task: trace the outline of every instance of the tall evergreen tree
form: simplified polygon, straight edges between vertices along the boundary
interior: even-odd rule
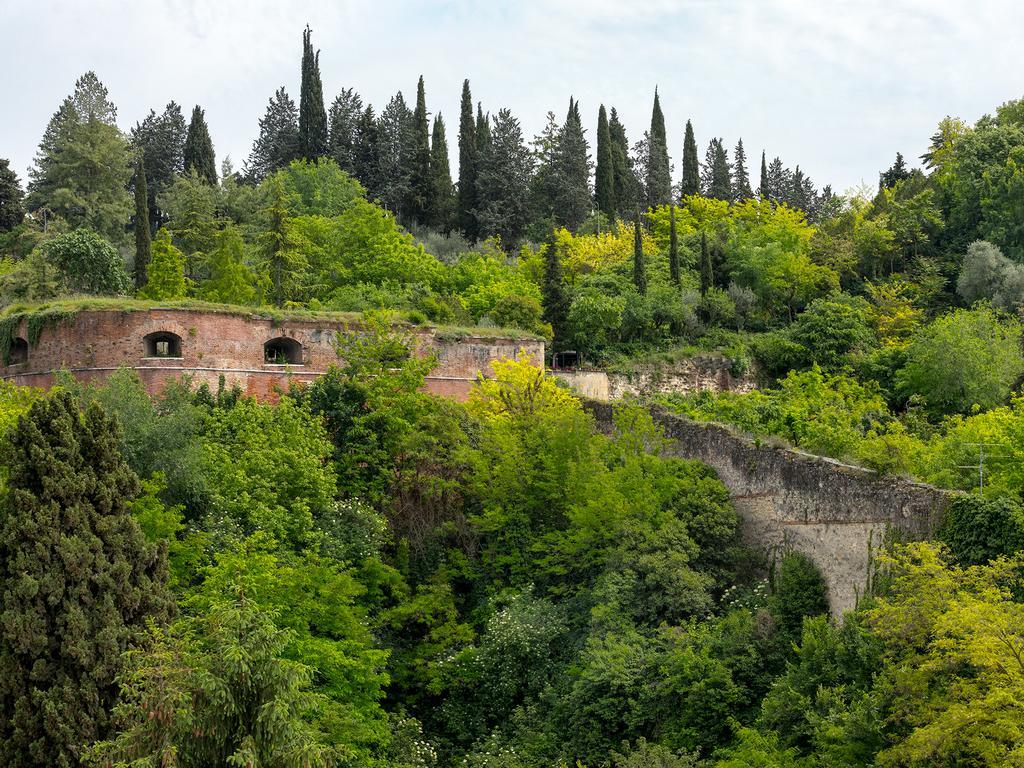
[[[556,218],[560,182],[557,153],[561,130],[554,113],[549,111],[546,117],[546,123],[540,134],[534,137],[532,149],[535,166],[530,185],[531,219],[540,227],[550,228],[557,225]]]
[[[84,747],[111,734],[111,711],[115,703],[124,651],[137,644],[147,620],[165,621],[172,604],[167,591],[165,550],[148,544],[130,508],[140,489],[139,481],[119,453],[119,426],[93,402],[83,415],[76,400],[65,391],[38,400],[10,433],[7,488],[0,518],[0,594],[4,594],[3,620],[0,624],[0,744],[5,764],[27,767],[80,766]]]
[[[554,338],[552,349],[559,343],[564,343],[565,327],[569,312],[570,300],[565,280],[560,249],[556,235],[553,230],[546,246],[542,290],[543,316],[545,321],[551,325]]]
[[[252,181],[257,182],[301,156],[298,129],[298,110],[283,86],[282,86],[269,101],[265,115],[259,122],[259,135],[245,164],[244,173]]]
[[[161,228],[157,233],[146,273],[145,283],[138,293],[139,297],[160,301],[164,301],[185,298],[188,282],[185,277],[185,268],[186,260],[184,254],[172,244],[170,234],[166,228]]]
[[[648,153],[645,181],[647,207],[651,208],[671,203],[671,171],[667,145],[667,135],[664,116],[660,104],[660,98],[656,88],[652,110],[651,127],[647,137]]]
[[[217,185],[217,174],[214,149],[203,111],[197,104],[193,111],[184,145],[183,156],[184,170],[194,169],[200,178],[212,185]]]
[[[762,153],[760,175],[760,181],[758,191],[758,195],[761,200],[765,201],[770,199],[770,181],[768,175],[765,152],[763,149]]]
[[[898,182],[909,178],[910,174],[903,157],[901,153],[897,152],[893,165],[879,176],[879,191],[894,187]]]
[[[508,109],[501,109],[493,121],[493,129],[479,134],[485,141],[480,152],[477,181],[477,201],[476,217],[480,228],[479,235],[483,238],[498,236],[506,249],[515,248],[523,236],[528,219],[529,186],[533,168],[531,153],[525,145],[520,124]]]
[[[381,185],[380,179],[379,144],[377,120],[371,105],[368,105],[359,117],[358,123],[355,134],[352,159],[354,176],[366,187],[368,198],[372,200],[379,198]]]
[[[605,107],[602,103],[599,108],[596,147],[595,198],[595,204],[598,210],[606,216],[611,222],[616,217],[615,195],[614,162],[611,137],[607,114]]]
[[[578,103],[571,98],[566,119],[558,136],[555,148],[555,177],[556,181],[555,210],[555,222],[573,231],[577,230],[592,211],[592,199],[589,186],[590,162]]]
[[[351,87],[342,90],[331,105],[329,113],[329,127],[328,154],[338,165],[341,169],[358,178],[355,159],[359,130],[363,113],[363,105],[361,97]]]
[[[163,112],[158,114],[151,109],[147,117],[131,130],[131,140],[136,152],[142,152],[146,172],[151,233],[165,222],[167,217],[158,204],[158,198],[171,188],[176,177],[186,169],[184,162],[184,150],[187,134],[187,129],[180,106],[173,101],[167,104]]]
[[[319,64],[319,51],[314,52],[311,42],[311,30],[308,24],[303,33],[303,51],[301,73],[300,103],[298,121],[298,146],[299,156],[309,160],[314,160],[327,154],[328,146],[328,129]]]
[[[749,174],[747,167],[747,161],[742,139],[740,137],[734,151],[732,170],[733,190],[733,200],[740,201],[753,198],[753,192],[750,185]]]
[[[678,286],[681,281],[681,276],[679,254],[677,229],[675,213],[675,207],[673,204],[670,208],[670,229],[669,260],[670,280]]]
[[[430,201],[427,223],[446,233],[452,230],[455,210],[455,195],[450,170],[447,140],[444,121],[440,113],[434,119],[432,132],[429,169],[431,182]]]
[[[766,198],[774,203],[785,203],[790,195],[792,172],[784,167],[780,158],[776,157],[767,167],[766,176],[768,193]],[[762,192],[762,199],[765,197]]]
[[[700,193],[700,172],[697,147],[691,121],[687,120],[685,131],[682,164],[682,179],[680,189],[681,197],[695,195]]]
[[[289,219],[284,187],[279,176],[272,178],[268,204],[262,212],[268,226],[261,237],[260,247],[263,263],[271,282],[272,300],[275,306],[282,307],[285,301],[296,299],[298,277],[304,270],[304,260],[300,251],[294,247]]]
[[[135,206],[134,223],[135,245],[134,276],[136,289],[140,289],[147,283],[147,267],[151,253],[151,238],[149,218],[147,183],[142,152],[138,152],[134,177],[134,192]]]
[[[703,297],[714,284],[714,273],[712,255],[708,245],[706,233],[702,231],[701,236],[700,265],[700,291]]]
[[[389,102],[377,121],[377,156],[379,172],[379,199],[382,205],[392,212],[402,221],[406,221],[407,207],[410,200],[412,161],[412,112],[408,109],[402,93],[398,92]]]
[[[706,197],[728,201],[732,200],[732,192],[731,171],[722,138],[714,138],[710,141],[706,154],[705,165],[702,175],[702,183],[703,193]]]
[[[416,105],[412,115],[411,129],[412,133],[412,146],[411,171],[409,183],[410,196],[407,214],[411,220],[419,224],[426,224],[432,209],[432,181],[430,173],[430,156],[429,133],[430,129],[425,99],[425,92],[423,76],[418,79]]]
[[[11,168],[7,159],[0,158],[0,232],[8,232],[20,224],[24,218],[25,213],[23,201],[23,193],[17,175]]]
[[[647,286],[646,270],[645,266],[642,243],[642,227],[640,211],[636,208],[634,220],[634,243],[633,266],[633,282],[640,294],[646,294]]]
[[[490,115],[483,112],[482,108],[482,104],[478,101],[476,117],[476,142],[478,155],[484,152],[491,143],[491,124]]]
[[[472,99],[469,80],[465,79],[463,85],[460,106],[460,116],[458,142],[459,150],[459,173],[456,223],[458,227],[469,240],[476,240],[477,228],[473,212],[476,207],[476,180],[478,155],[476,126],[474,120]]]
[[[639,184],[629,151],[629,145],[623,124],[619,120],[617,112],[613,106],[609,118],[609,133],[611,141],[611,147],[615,205],[618,216],[624,219],[631,217],[633,211],[639,204]]]

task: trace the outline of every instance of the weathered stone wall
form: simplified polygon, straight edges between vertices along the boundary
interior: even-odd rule
[[[554,371],[553,375],[567,384],[582,396],[603,401],[616,400],[628,395],[644,398],[660,394],[687,393],[707,390],[746,393],[758,388],[753,372],[749,371],[737,377],[732,375],[730,359],[719,356],[705,355],[679,361],[671,365],[659,366],[644,365],[629,373],[611,372],[596,370],[576,370]]]
[[[301,319],[278,321],[256,314],[236,314],[180,309],[156,309],[140,311],[81,311],[65,322],[43,329],[26,362],[0,367],[0,377],[24,385],[49,387],[58,371],[66,369],[82,380],[102,379],[123,365],[136,370],[150,392],[157,393],[169,382],[188,374],[197,384],[206,382],[215,388],[221,375],[228,387],[238,385],[248,394],[263,399],[274,399],[279,388],[286,388],[291,381],[312,381],[338,360],[336,348],[338,333],[357,333],[360,329],[342,322]],[[482,336],[449,337],[429,329],[412,329],[418,354],[436,353],[438,364],[425,383],[429,391],[458,399],[465,398],[478,374],[491,375],[493,361],[502,357],[517,358],[524,355],[541,362],[544,358],[544,342],[529,338],[518,339]],[[301,365],[284,365],[265,362],[264,343],[276,338],[291,339],[301,344]],[[172,333],[181,338],[181,357],[147,357],[145,336],[159,332]],[[15,335],[28,339],[25,321]]]
[[[671,441],[670,453],[683,458],[700,460],[713,467],[731,492],[734,505],[742,517],[744,541],[774,556],[790,549],[804,552],[815,562],[828,584],[830,605],[835,615],[852,608],[868,584],[873,552],[891,535],[905,539],[927,539],[937,528],[952,496],[947,491],[790,449],[765,445],[736,434],[723,425],[696,422],[654,407],[652,413]],[[612,405],[590,401],[587,406],[605,429],[611,424]]]

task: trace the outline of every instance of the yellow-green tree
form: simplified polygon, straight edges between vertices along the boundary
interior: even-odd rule
[[[140,297],[159,301],[177,299],[185,297],[188,290],[188,281],[185,276],[185,255],[172,244],[171,236],[166,228],[160,228],[151,249],[151,255],[147,270],[147,282],[139,292]]]

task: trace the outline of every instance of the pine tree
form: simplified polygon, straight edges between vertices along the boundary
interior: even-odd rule
[[[714,284],[714,273],[712,257],[707,240],[706,233],[702,232],[701,237],[700,268],[700,290],[701,296],[705,296],[707,292]]]
[[[542,289],[543,319],[552,326],[554,338],[552,350],[557,343],[564,343],[565,326],[568,315],[570,300],[565,280],[560,250],[556,234],[552,231],[545,250],[544,271]]]
[[[614,162],[610,130],[605,107],[602,103],[599,108],[596,144],[595,203],[598,210],[606,216],[610,221],[614,221],[616,215],[615,196]]]
[[[528,219],[529,188],[533,167],[530,151],[525,145],[519,121],[506,109],[501,109],[493,120],[493,130],[477,133],[485,142],[480,152],[477,181],[477,196],[478,206],[475,212],[480,229],[479,236],[483,238],[498,236],[506,249],[514,249],[522,238]]]
[[[670,278],[677,286],[681,283],[681,278],[677,230],[675,212],[675,207],[673,204],[670,208],[670,231],[669,260]]]
[[[328,129],[319,64],[319,50],[314,53],[311,41],[311,30],[308,24],[303,34],[303,50],[301,76],[300,103],[298,121],[298,156],[312,161],[327,155],[328,143]]]
[[[576,231],[592,211],[592,199],[589,186],[590,162],[578,104],[571,98],[566,119],[558,136],[554,151],[555,169],[555,221],[571,231]]]
[[[184,146],[186,141],[187,129],[180,106],[172,100],[160,115],[151,109],[146,118],[131,130],[131,141],[136,153],[141,152],[146,170],[148,197],[147,203],[150,217],[150,232],[154,231],[165,222],[167,217],[158,205],[158,198],[172,186],[175,178],[185,170],[184,159]]]
[[[148,201],[147,182],[142,152],[137,154],[134,178],[134,193],[135,205],[134,224],[135,246],[134,276],[136,289],[140,289],[147,283],[147,266],[150,258],[151,244],[150,223],[148,207]]]
[[[412,112],[408,109],[402,93],[398,92],[389,102],[377,121],[377,156],[379,172],[379,202],[402,221],[406,221],[407,206],[411,196],[411,177],[413,162],[412,129]]]
[[[614,188],[614,200],[618,216],[623,219],[631,217],[633,211],[639,204],[639,183],[630,157],[628,140],[623,126],[614,107],[610,111],[609,124],[609,132],[611,143],[612,164]]]
[[[634,220],[634,248],[633,271],[633,280],[636,287],[640,294],[646,294],[647,288],[647,282],[642,243],[642,229],[641,218],[639,209],[636,209]]]
[[[700,193],[700,172],[696,141],[691,121],[687,120],[685,131],[682,165],[682,179],[680,189],[681,197],[696,195]]]
[[[773,204],[784,203],[788,198],[791,186],[792,173],[784,167],[780,158],[776,157],[767,167],[766,176],[767,197]],[[764,196],[762,192],[762,200]]]
[[[305,263],[301,252],[295,248],[290,230],[286,196],[282,180],[277,176],[272,179],[267,207],[262,212],[267,226],[260,240],[260,245],[264,267],[271,280],[272,300],[275,306],[281,307],[286,301],[296,299],[298,276],[304,271]]]
[[[753,198],[753,192],[750,186],[749,175],[747,167],[747,161],[742,139],[739,139],[734,151],[732,171],[733,183],[733,200],[740,201]]]
[[[645,182],[647,207],[651,208],[671,203],[671,172],[667,146],[667,134],[659,96],[656,88],[652,112],[651,127],[647,137],[648,145],[648,155]]]
[[[442,116],[438,114],[434,119],[431,142],[430,159],[430,208],[426,223],[446,233],[452,230],[455,207],[455,198],[450,169],[445,127]]]
[[[343,170],[357,178],[355,157],[363,109],[362,99],[351,87],[341,91],[332,104],[329,113],[329,129],[328,154],[338,165]]]
[[[758,195],[761,201],[765,201],[770,200],[770,182],[768,174],[765,151],[763,149],[762,154],[760,176],[760,181],[758,191]]]
[[[199,298],[208,301],[242,306],[256,304],[258,296],[255,277],[244,261],[244,243],[236,228],[228,225],[218,234],[216,244],[206,260],[209,276],[199,284],[197,294]]]
[[[411,172],[409,181],[410,195],[407,213],[411,221],[421,224],[427,223],[432,207],[432,182],[430,172],[430,164],[429,125],[425,97],[424,79],[420,76],[417,87],[417,101],[412,116],[411,128],[413,137]]]
[[[25,213],[23,201],[23,194],[17,175],[11,168],[7,159],[0,158],[0,232],[6,232],[15,228],[23,221]]]
[[[549,111],[546,116],[546,123],[540,134],[534,137],[532,144],[532,152],[535,165],[535,171],[530,182],[530,192],[531,220],[543,227],[550,228],[556,226],[556,213],[560,185],[557,153],[561,130],[557,122],[554,112]]]
[[[893,165],[879,176],[879,191],[892,188],[899,182],[909,178],[910,174],[908,170],[904,159],[901,153],[897,152]]]
[[[140,297],[153,300],[162,301],[184,298],[187,292],[187,281],[185,277],[185,255],[172,244],[170,234],[166,228],[161,228],[157,233],[155,241],[152,246],[152,253],[148,266],[146,282],[139,292]]]
[[[196,104],[193,111],[183,149],[183,160],[184,170],[195,169],[200,178],[212,185],[217,185],[217,174],[214,149],[204,115],[204,111]]]
[[[476,180],[478,155],[476,126],[474,120],[472,100],[469,80],[465,79],[463,85],[460,106],[460,116],[458,141],[459,151],[459,173],[456,223],[458,227],[468,239],[475,240],[477,235],[477,226],[473,212],[476,207]]]
[[[706,153],[705,168],[703,169],[702,180],[703,193],[706,197],[728,201],[732,200],[732,191],[731,172],[726,151],[721,138],[713,138],[710,142]]]
[[[173,605],[166,590],[166,550],[148,544],[130,508],[140,491],[139,481],[118,452],[119,426],[94,401],[82,415],[77,401],[67,392],[57,392],[37,401],[10,433],[7,490],[0,505],[0,594],[5,595],[0,634],[0,745],[5,763],[24,767],[79,766],[83,747],[109,735],[124,652],[137,643],[147,621],[165,622]]]
[[[283,86],[282,86],[269,101],[265,115],[259,122],[259,136],[254,143],[250,156],[245,164],[244,173],[252,182],[257,182],[300,157],[300,151],[298,127],[298,110]]]

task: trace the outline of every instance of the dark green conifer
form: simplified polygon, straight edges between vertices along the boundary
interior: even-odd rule
[[[8,159],[0,158],[0,232],[7,232],[20,224],[24,218],[25,213],[23,192],[16,173],[10,168]]]
[[[211,185],[215,185],[218,181],[215,159],[214,149],[203,111],[197,104],[194,108],[185,141],[183,153],[185,173],[194,168],[199,177]]]
[[[468,239],[475,240],[477,233],[476,221],[473,213],[476,207],[476,183],[478,154],[476,126],[474,120],[469,80],[465,79],[463,85],[461,99],[458,143],[459,149],[459,173],[456,223],[458,227]]]
[[[750,185],[749,174],[747,167],[747,161],[744,147],[741,137],[738,141],[734,151],[732,170],[732,185],[733,199],[737,201],[747,200],[753,197],[753,192]]]
[[[695,195],[700,193],[700,172],[696,141],[691,121],[687,120],[685,131],[682,161],[682,178],[680,190],[681,197]]]
[[[455,195],[451,176],[445,127],[442,116],[438,114],[434,119],[431,142],[429,171],[430,175],[430,208],[426,222],[431,226],[447,233],[452,230],[455,207]]]
[[[601,104],[599,110],[596,144],[595,201],[596,208],[611,221],[616,218],[615,195],[614,163],[611,137],[605,105]]]
[[[552,326],[554,338],[552,349],[560,343],[564,342],[565,325],[568,315],[570,300],[565,280],[558,241],[554,231],[552,231],[545,250],[544,272],[542,290],[543,314],[544,320]]]
[[[679,285],[681,280],[677,232],[675,212],[675,206],[670,206],[670,234],[669,261],[670,277],[673,283]]]
[[[632,212],[639,203],[639,183],[630,157],[628,140],[623,126],[618,117],[617,112],[613,106],[609,118],[609,132],[611,144],[615,207],[619,217],[625,219],[631,217]]]
[[[556,222],[572,231],[577,230],[592,210],[592,199],[589,187],[590,163],[578,103],[571,98],[565,122],[558,134],[554,150],[554,216]]]
[[[308,24],[303,33],[303,49],[298,127],[299,155],[308,160],[314,160],[327,154],[328,148],[328,137],[327,116],[324,104],[322,84],[319,66],[319,51],[314,52],[311,42],[311,30]]]
[[[491,136],[490,115],[482,112],[482,104],[478,102],[476,118],[476,144],[478,156],[482,154],[491,145]]]
[[[135,202],[134,223],[135,247],[134,276],[136,290],[141,288],[147,283],[147,268],[151,252],[151,236],[149,218],[147,183],[142,152],[137,152],[134,180],[134,198]]]
[[[641,218],[639,209],[636,209],[634,221],[634,251],[633,274],[634,283],[638,291],[642,294],[646,294],[647,286],[647,282],[642,243],[642,229]]]
[[[148,544],[130,509],[141,488],[137,477],[118,453],[119,427],[94,401],[82,415],[78,401],[68,392],[56,392],[37,401],[11,432],[7,463],[9,475],[0,510],[0,592],[3,596],[3,620],[0,624],[0,748],[4,764],[23,767],[79,766],[85,746],[111,735],[111,715],[126,650],[137,644],[147,621],[165,622],[172,606],[166,588],[166,549]]]
[[[409,183],[410,187],[410,199],[406,214],[417,224],[426,224],[432,209],[432,183],[430,169],[431,154],[429,140],[430,129],[425,99],[424,79],[421,75],[418,80],[416,105],[412,115],[413,153]]]
[[[765,151],[763,149],[762,154],[760,174],[760,180],[758,192],[759,198],[763,201],[770,199],[770,185],[767,168]]]
[[[652,113],[651,126],[648,136],[648,156],[645,183],[647,196],[646,203],[649,208],[671,203],[671,175],[667,144],[667,136],[664,117],[660,104],[660,99],[656,88]]]

